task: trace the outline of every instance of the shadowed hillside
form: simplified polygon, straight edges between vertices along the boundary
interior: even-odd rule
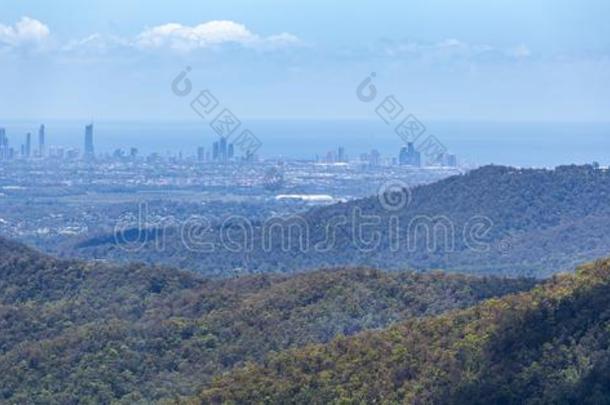
[[[610,172],[593,166],[565,166],[550,170],[487,166],[462,175],[414,188],[408,196],[397,193],[382,194],[383,205],[378,196],[320,208],[284,220],[246,223],[242,219],[207,225],[199,231],[172,228],[139,230],[130,228],[119,234],[100,235],[64,248],[62,254],[92,258],[110,258],[120,260],[139,260],[151,263],[168,263],[210,275],[226,275],[234,272],[291,272],[330,266],[369,266],[387,269],[442,269],[456,271],[546,277],[555,272],[572,269],[577,264],[610,254],[610,235],[605,231],[610,225]],[[194,237],[185,243],[185,234]],[[403,197],[405,203],[394,206]]]
[[[139,265],[115,265],[59,260],[35,252],[15,243],[0,238],[0,403],[73,403],[146,402],[194,394],[215,376],[250,361],[262,361],[269,353],[319,342],[327,342],[338,335],[350,335],[364,330],[382,328],[408,318],[436,314],[452,309],[467,307],[487,298],[531,288],[533,281],[467,277],[441,274],[388,273],[362,268],[317,271],[292,277],[261,275],[222,280],[206,280],[192,274],[164,268]]]
[[[606,260],[581,267],[576,274],[558,276],[529,292],[489,300],[474,307],[429,318],[412,319],[379,332],[366,332],[350,338],[340,337],[325,345],[315,345],[275,355],[259,366],[250,365],[219,379],[192,403],[313,403],[404,403],[485,404],[494,403],[513,404],[534,403],[607,404],[610,393],[610,261]]]

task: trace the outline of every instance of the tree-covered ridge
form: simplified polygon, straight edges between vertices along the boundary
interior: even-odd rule
[[[545,284],[527,292],[488,300],[471,308],[427,318],[411,319],[382,331],[368,331],[353,337],[338,337],[328,344],[319,344],[274,355],[260,365],[251,364],[220,378],[190,402],[195,403],[373,403],[516,404],[531,403],[599,404],[608,403],[610,394],[610,259],[580,267],[576,274],[557,276]]]
[[[534,281],[447,275],[440,273],[386,273],[366,268],[325,270],[293,276],[261,275],[221,280],[207,280],[192,274],[160,267],[148,267],[136,264],[123,266],[54,259],[0,238],[0,402],[15,403],[146,403],[195,394],[216,376],[251,361],[262,362],[268,354],[313,343],[327,342],[338,335],[351,335],[363,330],[383,328],[407,318],[435,314],[472,305],[484,299],[531,288]]]
[[[267,223],[253,222],[251,232],[244,233],[241,221],[214,224],[206,231],[198,235],[197,243],[214,247],[213,251],[199,251],[185,247],[179,231],[173,228],[143,232],[131,231],[145,242],[138,251],[129,251],[116,241],[122,239],[112,234],[90,238],[64,250],[63,254],[94,258],[111,258],[119,260],[140,260],[152,263],[168,263],[210,275],[226,275],[234,270],[244,272],[290,272],[340,266],[367,266],[386,269],[441,269],[476,273],[519,274],[545,277],[555,272],[572,269],[576,264],[610,255],[610,234],[604,231],[610,224],[610,172],[592,165],[559,167],[553,170],[541,169],[520,169],[498,166],[488,166],[410,190],[410,200],[400,210],[387,210],[376,196],[314,209],[292,218],[294,222],[308,229],[306,250],[298,243],[282,246],[280,235],[273,234],[271,243],[264,249]],[[417,219],[431,231],[437,231],[433,224],[451,226],[450,244],[439,234],[435,246],[430,245],[424,229],[410,226]],[[484,218],[490,229],[474,243],[470,238],[478,231],[472,220]],[[243,249],[225,248],[222,235],[227,240],[242,241],[246,236],[252,244],[243,244]],[[363,248],[361,238],[366,241],[374,240],[376,232],[381,236],[373,248]],[[369,225],[357,229],[371,218],[379,218],[375,226]],[[163,240],[163,249],[158,249],[158,240]],[[395,241],[392,235],[400,235],[400,240]],[[291,241],[299,240],[293,233]]]

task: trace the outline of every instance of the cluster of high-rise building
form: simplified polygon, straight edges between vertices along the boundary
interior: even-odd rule
[[[21,158],[44,157],[46,156],[45,141],[45,125],[43,124],[39,127],[38,134],[38,145],[37,149],[33,149],[32,144],[32,134],[28,132],[25,139],[25,143],[21,145],[20,154]]]
[[[325,156],[322,160],[325,163],[348,163],[348,157],[345,149],[343,146],[339,146],[336,150],[331,150],[327,152]],[[315,161],[320,161],[320,159],[317,155]]]
[[[113,159],[122,160],[128,159],[133,161],[137,159],[138,155],[138,148],[132,147],[131,147],[127,153],[125,150],[119,148],[114,150],[112,154]]]
[[[215,141],[212,145],[211,151],[206,151],[204,147],[197,147],[197,160],[200,162],[212,161],[213,162],[226,162],[233,161],[237,158],[235,155],[235,147],[233,143],[228,142],[227,137],[223,137],[221,136],[218,141]],[[255,157],[252,153],[240,159],[251,161],[255,159]]]
[[[423,163],[421,152],[416,149],[413,143],[408,143],[407,145],[402,147],[400,151],[398,161],[399,165],[417,167],[421,167]],[[426,163],[430,165],[435,165],[447,167],[457,167],[457,159],[456,155],[447,153],[442,153],[437,156],[429,157]]]
[[[17,158],[27,159],[34,158],[66,158],[75,159],[79,157],[79,152],[74,149],[65,149],[61,147],[52,147],[47,150],[46,141],[46,128],[43,123],[38,130],[38,143],[36,148],[33,147],[32,140],[32,133],[28,132],[25,136],[24,143],[20,145],[20,149],[16,152],[15,148],[10,146],[8,137],[5,128],[0,128],[0,160],[9,160]],[[83,156],[86,159],[93,159],[95,155],[93,141],[93,124],[90,124],[85,127],[85,152]]]
[[[94,132],[93,122],[85,126],[84,137],[84,148],[82,154],[76,149],[46,146],[46,129],[44,124],[40,125],[38,132],[38,142],[36,148],[33,144],[32,133],[27,133],[19,152],[11,147],[5,128],[0,128],[0,160],[40,158],[54,158],[74,160],[80,158],[86,161],[91,161],[95,159]],[[403,166],[420,167],[427,165],[450,167],[457,167],[457,157],[453,154],[443,153],[433,157],[426,156],[426,163],[421,153],[413,143],[408,143],[401,148],[397,158],[391,159],[391,164]],[[196,160],[200,162],[228,162],[236,160],[234,144],[229,142],[227,137],[221,137],[212,144],[211,151],[199,146],[196,152]],[[323,159],[316,156],[315,162],[334,163],[347,163],[349,159],[344,146],[340,146],[335,150],[328,151]],[[390,160],[383,160],[378,150],[374,149],[369,152],[360,155],[360,162],[372,166],[379,166],[383,164],[389,164]],[[138,153],[138,148],[132,148],[127,152],[121,149],[117,149],[110,155],[103,156],[122,160],[127,159],[136,160]],[[158,154],[154,153],[147,158],[148,161],[154,161],[161,158]],[[254,156],[250,155],[241,159],[254,160]],[[181,151],[179,157],[171,159],[182,161]]]
[[[373,167],[380,166],[381,162],[382,162],[381,155],[379,151],[375,149],[372,149],[369,153],[365,153],[360,155],[360,161],[369,165]]]
[[[212,160],[215,161],[225,162],[233,159],[234,155],[234,148],[233,144],[228,142],[226,137],[221,137],[219,140],[213,143],[213,147]]]
[[[413,143],[407,143],[405,146],[401,147],[398,158],[386,159],[384,160],[378,150],[372,148],[371,152],[360,154],[360,163],[373,167],[387,164],[416,167],[421,167],[425,165],[449,167],[457,167],[457,159],[455,155],[447,153],[443,153],[433,158],[427,158],[425,163],[421,151],[418,150]],[[336,150],[332,150],[326,153],[326,156],[321,160],[317,155],[315,160],[327,163],[347,163],[349,160],[344,147],[340,146]]]
[[[408,166],[421,167],[421,153],[415,149],[414,144],[411,142],[401,148],[398,161],[401,166],[404,165]]]

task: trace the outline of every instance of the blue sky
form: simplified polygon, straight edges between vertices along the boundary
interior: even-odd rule
[[[376,73],[375,84],[382,95],[395,95],[409,110],[426,120],[556,121],[607,121],[610,104],[610,3],[606,0],[562,1],[501,0],[355,1],[331,2],[315,1],[183,1],[161,2],[124,0],[88,1],[0,1],[0,87],[4,96],[0,98],[0,119],[180,119],[195,119],[187,101],[171,93],[170,82],[186,66],[193,67],[189,76],[196,90],[209,88],[219,100],[241,117],[374,118],[374,107],[356,99],[355,88],[371,71]]]

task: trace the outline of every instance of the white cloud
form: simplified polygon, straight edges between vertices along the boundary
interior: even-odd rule
[[[423,59],[437,61],[449,60],[480,61],[505,61],[513,59],[521,59],[529,57],[532,55],[531,51],[523,45],[511,48],[504,48],[493,46],[486,44],[473,44],[461,41],[454,38],[447,39],[433,43],[427,43],[408,41],[399,41],[385,40],[380,43],[369,48],[370,52],[365,55],[375,54],[382,56],[394,58],[402,58],[410,60]]]
[[[8,51],[22,49],[30,49],[54,51],[68,56],[103,57],[113,54],[124,55],[130,55],[139,50],[168,50],[187,53],[198,49],[217,48],[227,45],[236,45],[240,47],[265,51],[269,51],[301,45],[300,39],[289,33],[281,33],[268,36],[261,36],[249,30],[245,25],[229,20],[216,20],[203,23],[192,27],[176,23],[170,23],[150,28],[133,37],[121,37],[113,35],[96,33],[80,39],[73,39],[61,44],[55,40],[51,40],[49,28],[43,23],[30,17],[23,17],[13,25],[6,25],[0,24],[0,51]]]
[[[165,48],[183,52],[187,52],[197,49],[208,48],[226,44],[236,44],[250,48],[274,48],[297,45],[300,41],[295,35],[283,33],[266,37],[262,37],[250,31],[245,25],[227,20],[214,20],[191,27],[176,23],[171,23],[150,28],[138,35],[134,44],[139,47],[152,49]]]
[[[22,17],[17,23],[11,26],[0,24],[0,45],[16,48],[26,46],[40,46],[50,37],[50,31],[48,27],[38,20],[27,17]]]
[[[69,42],[60,49],[63,51],[73,53],[84,53],[82,54],[92,53],[105,54],[120,48],[127,48],[131,47],[131,42],[120,37],[103,35],[98,33],[95,33],[79,40],[73,40]]]

